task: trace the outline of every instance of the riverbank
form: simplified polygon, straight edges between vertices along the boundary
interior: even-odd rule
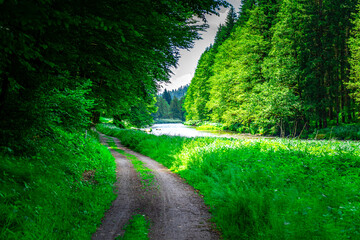
[[[191,185],[198,189],[203,196],[206,204],[211,207],[211,212],[214,220],[226,239],[315,239],[350,239],[359,239],[360,213],[360,203],[358,194],[360,162],[360,144],[356,142],[312,141],[281,139],[243,139],[205,138],[185,138],[173,136],[156,136],[137,131],[129,130],[111,129],[103,125],[98,125],[100,130],[119,138],[123,144],[156,160],[181,176]]]
[[[290,134],[283,136],[287,138],[310,139],[323,140],[323,139],[330,140],[360,140],[360,124],[352,123],[354,124],[349,124],[337,125],[325,128],[316,128],[306,129],[304,128],[300,131],[294,133],[288,132]],[[227,132],[232,135],[241,134],[245,134],[260,137],[258,136],[267,137],[278,137],[280,136],[269,135],[263,134],[261,131],[244,127],[234,127],[236,126],[227,127],[220,123],[215,123],[204,121],[188,121],[183,123],[184,125],[193,127],[200,131],[208,131]]]

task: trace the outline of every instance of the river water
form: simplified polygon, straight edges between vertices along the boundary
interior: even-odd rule
[[[261,136],[256,136],[249,134],[240,134],[227,131],[201,131],[197,130],[193,127],[186,126],[180,123],[177,123],[173,124],[155,124],[152,126],[146,129],[149,133],[150,128],[151,130],[150,134],[159,135],[181,136],[184,137],[217,137],[236,138],[245,139],[260,138],[264,138]]]

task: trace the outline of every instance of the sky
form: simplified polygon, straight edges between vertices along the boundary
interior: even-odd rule
[[[177,68],[172,70],[173,73],[170,79],[170,83],[164,83],[159,91],[160,93],[165,89],[170,90],[177,89],[180,87],[190,83],[192,78],[193,78],[198,61],[201,55],[209,45],[213,43],[219,25],[225,23],[226,17],[229,9],[223,8],[219,12],[220,16],[212,15],[207,15],[206,19],[207,19],[209,27],[206,32],[202,32],[202,39],[195,41],[194,47],[189,50],[181,50],[180,53],[181,56]],[[228,0],[228,2],[234,6],[236,12],[238,12],[241,0]]]

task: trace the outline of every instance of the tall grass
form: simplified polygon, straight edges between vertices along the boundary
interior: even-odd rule
[[[359,194],[360,178],[359,174],[360,162],[360,144],[356,142],[308,141],[282,139],[270,140],[241,140],[210,138],[187,138],[149,135],[145,133],[131,130],[121,130],[103,125],[98,125],[99,130],[119,138],[123,144],[153,158],[180,175],[203,194],[205,202],[211,207],[211,211],[214,220],[226,239],[360,239],[360,207]]]
[[[113,184],[115,180],[115,164],[113,158],[107,149],[99,143],[94,135],[87,135],[86,140],[83,134],[71,134],[58,129],[51,137],[41,138],[34,138],[37,155],[20,157],[7,153],[1,153],[0,176],[0,195],[1,199],[0,206],[0,239],[90,239],[92,234],[100,223],[105,211],[110,205],[115,196],[113,192]]]

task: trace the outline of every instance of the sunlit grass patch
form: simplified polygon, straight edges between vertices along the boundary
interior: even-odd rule
[[[202,125],[197,127],[196,126],[196,130],[222,130],[222,127],[218,126],[208,125]]]
[[[100,122],[103,123],[113,123],[113,118],[100,117]]]
[[[150,238],[148,236],[150,224],[149,220],[147,220],[145,216],[140,214],[137,214],[132,217],[129,221],[129,222],[125,227],[125,233],[123,236],[119,236],[115,239],[118,240],[146,240]]]

